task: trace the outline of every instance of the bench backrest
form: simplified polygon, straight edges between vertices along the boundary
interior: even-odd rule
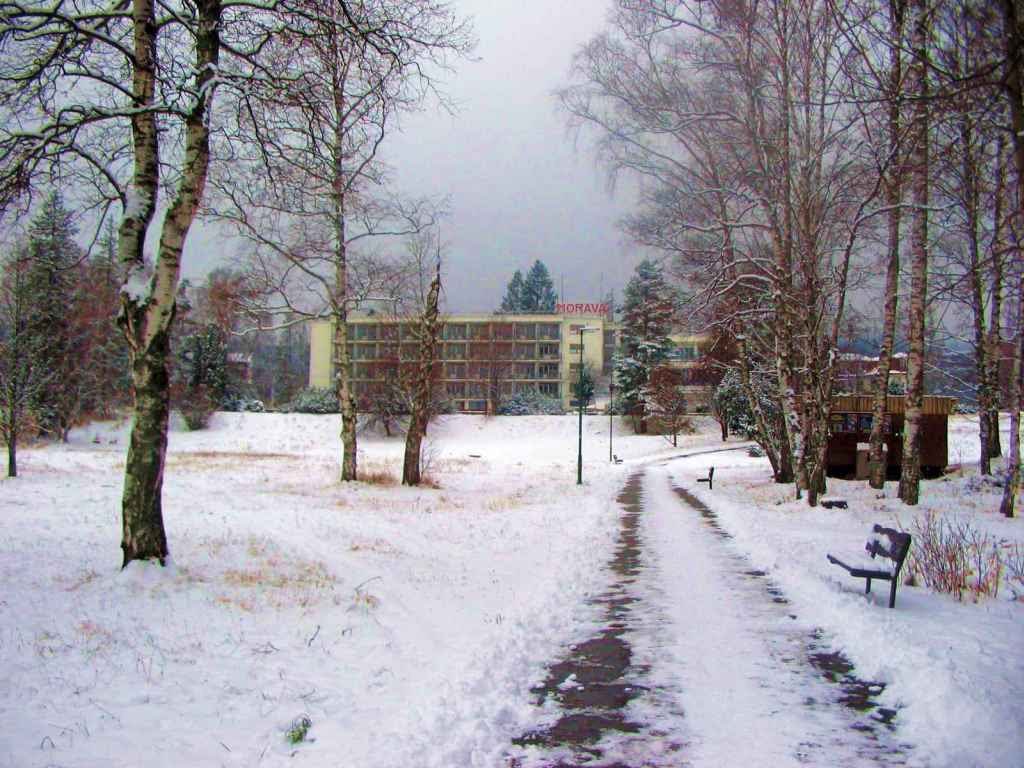
[[[910,550],[912,538],[910,534],[875,524],[872,529],[874,533],[887,538],[888,542],[884,543],[878,538],[873,538],[867,542],[866,549],[873,558],[879,555],[894,561],[894,571],[898,574]]]

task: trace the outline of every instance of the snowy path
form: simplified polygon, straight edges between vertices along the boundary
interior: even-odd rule
[[[606,613],[589,637],[571,647],[566,657],[550,667],[546,681],[535,689],[542,710],[536,727],[516,740],[511,766],[752,766],[848,766],[905,764],[907,755],[889,721],[895,713],[877,708],[873,700],[881,687],[854,679],[843,657],[818,649],[816,637],[799,628],[783,595],[735,549],[708,509],[679,487],[692,482],[698,473],[667,463],[636,472],[618,499],[624,511],[619,546],[610,567],[610,589],[590,601]]]

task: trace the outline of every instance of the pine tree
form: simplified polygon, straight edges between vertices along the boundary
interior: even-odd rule
[[[522,311],[523,292],[524,286],[523,277],[520,270],[516,270],[512,278],[507,287],[506,292],[501,304],[501,311],[504,312],[514,313]]]
[[[522,291],[521,311],[528,312],[554,312],[557,301],[557,296],[549,273],[545,265],[540,260],[536,260],[526,276]]]
[[[26,277],[33,313],[29,330],[44,364],[53,374],[46,386],[39,390],[32,405],[41,430],[65,438],[77,411],[76,381],[77,375],[77,359],[73,353],[75,346],[73,318],[78,266],[83,255],[74,238],[77,233],[71,212],[66,208],[59,192],[53,192],[45,200],[29,228],[28,253],[29,263]]]
[[[18,243],[12,253],[5,254],[0,262],[0,437],[7,447],[7,473],[9,477],[17,477],[17,447],[19,439],[32,422],[32,406],[41,391],[49,384],[53,375],[44,362],[39,336],[32,327],[35,309],[31,287],[28,276],[30,264],[26,246]]]
[[[668,358],[671,345],[669,337],[675,312],[675,299],[673,290],[666,281],[661,266],[645,258],[639,265],[625,289],[622,308],[623,316],[623,330],[621,336],[622,353],[615,363],[615,381],[623,412],[639,417],[643,415],[645,406],[644,390],[650,379],[651,371]]]

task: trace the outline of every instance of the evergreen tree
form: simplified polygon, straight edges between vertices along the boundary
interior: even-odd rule
[[[44,363],[39,335],[32,326],[35,310],[31,288],[28,278],[30,264],[27,253],[27,247],[19,243],[11,253],[5,254],[0,262],[0,438],[6,444],[8,457],[7,472],[9,477],[17,477],[17,443],[33,421],[32,405],[54,376]]]
[[[38,391],[32,406],[41,430],[65,438],[77,411],[77,389],[78,361],[73,352],[76,345],[74,320],[78,269],[83,254],[74,239],[77,232],[71,212],[66,208],[59,192],[53,192],[46,199],[30,225],[28,236],[28,272],[26,276],[33,314],[28,331],[45,367],[53,373],[47,384]]]
[[[645,407],[644,390],[650,380],[651,371],[668,358],[671,347],[669,338],[676,306],[674,291],[667,283],[660,265],[646,259],[640,263],[625,289],[622,306],[623,326],[621,337],[621,354],[616,361],[614,374],[619,401],[624,412],[638,417],[643,415]]]
[[[501,311],[504,312],[514,313],[522,311],[523,293],[524,285],[522,273],[517,269],[507,287],[506,292],[501,304]]]
[[[557,301],[557,296],[549,273],[545,265],[540,260],[536,260],[527,275],[523,284],[522,293],[521,311],[528,312],[554,312]]]

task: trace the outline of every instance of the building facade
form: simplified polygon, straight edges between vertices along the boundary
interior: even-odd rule
[[[445,316],[434,377],[454,412],[494,413],[504,398],[520,393],[534,393],[559,400],[565,410],[573,406],[573,385],[579,380],[581,363],[597,378],[610,377],[622,327],[601,311],[602,305],[564,305],[570,310],[551,314],[502,314],[457,315]],[[418,352],[410,322],[378,316],[361,316],[349,320],[349,355],[354,392],[360,409],[400,375],[403,367],[415,364]],[[310,387],[334,387],[333,326],[329,321],[317,321],[310,328]],[[702,337],[678,335],[671,365],[681,368],[694,368],[699,361]]]

